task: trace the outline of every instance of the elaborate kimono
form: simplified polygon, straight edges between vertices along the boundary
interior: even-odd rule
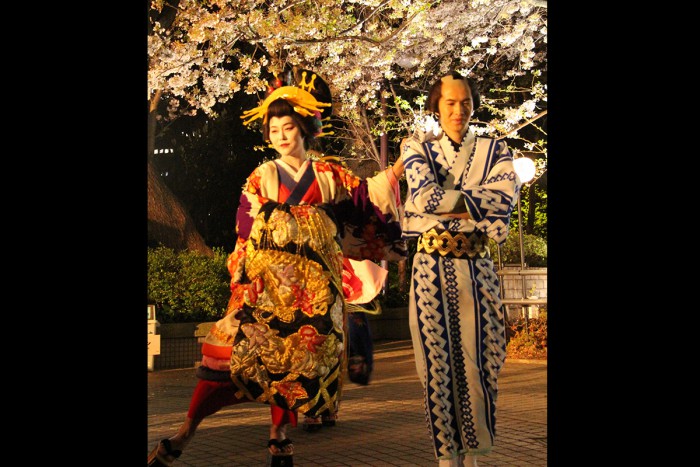
[[[398,260],[406,257],[405,243],[401,238],[401,207],[397,181],[390,169],[363,181],[338,164],[307,159],[297,172],[280,160],[264,162],[252,172],[244,185],[236,218],[237,244],[226,263],[231,276],[231,296],[225,317],[218,321],[206,337],[202,347],[203,356],[200,377],[214,379],[223,372],[234,382],[239,397],[303,413],[313,417],[337,411],[342,384],[343,359],[346,331],[346,301],[364,295],[368,286],[375,295],[382,280],[370,277],[374,267],[383,270],[370,261],[358,262],[349,260]],[[358,272],[366,267],[370,274]]]
[[[418,238],[417,251],[413,259],[409,306],[409,323],[414,349],[417,372],[424,389],[424,404],[437,460],[450,460],[462,455],[488,454],[494,442],[498,373],[504,363],[506,354],[505,325],[498,280],[488,248],[489,237],[500,244],[506,240],[510,216],[520,188],[520,182],[513,169],[512,156],[504,142],[480,137],[468,131],[458,149],[442,131],[439,136],[418,133],[406,141],[402,151],[408,190],[402,229],[405,238]],[[443,217],[438,214],[461,212],[469,212],[470,220]]]

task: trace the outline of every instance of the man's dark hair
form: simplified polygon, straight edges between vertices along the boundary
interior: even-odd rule
[[[439,109],[439,99],[441,98],[442,82],[442,77],[431,86],[428,96],[428,103],[427,108],[429,112],[438,113]],[[478,88],[475,81],[468,77],[467,78],[454,71],[445,76],[450,76],[456,80],[462,80],[466,82],[470,90],[473,103],[473,109],[474,111],[480,106],[480,96]]]

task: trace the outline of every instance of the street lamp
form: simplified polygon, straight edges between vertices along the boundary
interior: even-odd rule
[[[522,292],[522,298],[526,299],[527,290],[526,286],[525,277],[522,273],[525,267],[525,258],[523,242],[523,219],[521,205],[521,201],[522,187],[533,179],[536,172],[535,164],[530,158],[524,157],[515,158],[513,162],[514,169],[522,184],[520,192],[518,195],[518,221],[519,239],[520,257],[521,263],[520,268]],[[528,319],[529,317],[528,306],[524,304],[521,305],[525,321],[526,335],[528,331]],[[533,209],[531,204],[530,209]]]
[[[514,169],[520,180],[522,184],[526,184],[533,179],[536,172],[536,168],[534,162],[530,158],[522,156],[514,159],[513,163]]]

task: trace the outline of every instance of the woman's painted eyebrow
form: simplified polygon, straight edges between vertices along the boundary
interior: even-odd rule
[[[294,127],[294,123],[289,122],[281,125],[270,125],[270,129],[275,128],[287,128]]]

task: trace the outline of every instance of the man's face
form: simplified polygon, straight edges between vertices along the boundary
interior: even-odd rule
[[[442,79],[441,97],[438,102],[439,119],[442,128],[445,133],[458,143],[461,139],[462,131],[468,124],[472,114],[473,104],[470,90],[465,80],[456,80],[449,76]]]

